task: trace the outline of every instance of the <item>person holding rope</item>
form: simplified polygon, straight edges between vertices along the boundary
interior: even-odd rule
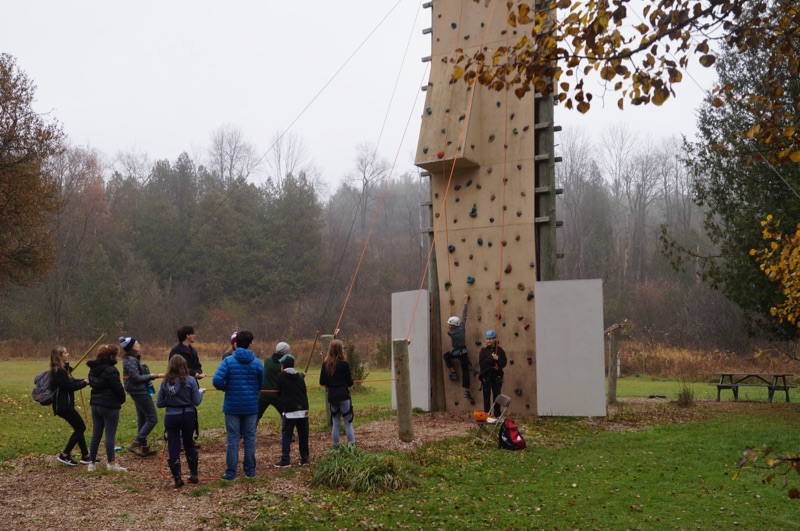
[[[491,407],[492,399],[496,400],[501,392],[503,377],[503,369],[507,363],[507,357],[505,351],[497,344],[497,332],[492,329],[487,331],[485,335],[486,341],[486,346],[481,349],[479,355],[479,366],[480,370],[479,379],[482,386],[484,405],[484,411],[488,414]],[[495,404],[493,415],[496,417],[500,415],[500,409],[499,405]]]
[[[169,362],[167,372],[162,382],[157,395],[156,403],[159,408],[166,408],[164,419],[164,425],[167,436],[168,458],[168,464],[174,480],[174,488],[180,488],[185,484],[182,478],[180,458],[181,444],[182,443],[190,473],[188,480],[195,484],[199,483],[198,468],[198,453],[192,438],[193,431],[196,424],[197,407],[201,403],[205,389],[199,387],[196,379],[190,376],[187,364],[184,358],[180,356],[174,356]]]
[[[330,405],[332,420],[332,441],[334,446],[339,445],[341,420],[344,419],[345,431],[349,445],[355,444],[355,438],[353,426],[353,411],[351,397],[349,388],[353,386],[353,380],[350,365],[346,360],[342,340],[332,340],[321,368],[319,384],[327,388],[327,399]]]
[[[76,379],[72,377],[72,369],[69,364],[70,354],[65,346],[57,345],[51,348],[50,373],[51,388],[54,392],[54,397],[52,407],[54,415],[58,416],[67,421],[73,431],[63,451],[56,456],[57,461],[69,466],[76,466],[80,463],[87,465],[91,463],[85,437],[86,426],[83,419],[74,407],[74,392],[87,386],[89,382],[88,378],[84,379]],[[71,452],[77,443],[82,455],[79,463],[72,459]]]
[[[259,422],[267,409],[271,404],[281,416],[283,411],[279,394],[277,392],[277,377],[281,370],[280,359],[285,355],[290,353],[290,345],[285,342],[279,342],[275,348],[275,352],[271,355],[266,357],[263,362],[264,374],[264,379],[262,387],[262,391],[259,397],[258,418]]]
[[[291,354],[286,354],[280,359],[281,371],[277,378],[277,388],[279,392],[283,411],[282,416],[281,459],[273,465],[277,468],[290,467],[290,450],[294,431],[296,427],[300,456],[299,466],[305,466],[309,464],[309,422],[308,415],[309,405],[306,386],[303,374],[294,369],[295,359]]]
[[[462,386],[464,390],[464,397],[472,404],[476,403],[470,392],[470,363],[466,343],[466,336],[467,304],[470,296],[465,294],[461,319],[457,316],[452,316],[447,320],[448,328],[447,333],[451,340],[452,346],[451,350],[444,353],[443,355],[446,366],[450,369],[449,379],[455,382],[458,378],[453,362],[454,359],[459,361],[462,372]]]
[[[177,336],[179,343],[174,346],[169,354],[169,360],[176,355],[182,356],[186,361],[190,375],[199,380],[206,376],[202,371],[202,365],[199,359],[198,353],[192,345],[196,339],[196,333],[193,326],[185,325],[178,329]],[[197,440],[199,436],[199,423],[195,428],[194,443],[196,448],[201,448]]]
[[[120,337],[119,342],[123,352],[123,373],[125,381],[125,388],[135,405],[137,417],[137,435],[126,449],[139,457],[148,457],[158,453],[150,447],[147,440],[149,435],[158,423],[158,418],[152,397],[155,392],[152,381],[157,378],[163,378],[165,374],[158,374],[150,373],[148,366],[141,363],[141,344],[133,337]]]
[[[88,361],[87,365],[90,369],[88,378],[91,389],[90,403],[92,414],[92,422],[93,428],[89,451],[90,463],[87,469],[91,472],[96,470],[97,454],[104,431],[107,462],[106,468],[111,471],[127,472],[127,470],[119,465],[115,459],[116,433],[119,421],[121,406],[125,402],[126,396],[116,365],[120,349],[115,345],[108,344],[100,346],[95,360]]]
[[[263,366],[249,347],[253,340],[253,333],[243,330],[238,332],[236,340],[237,348],[232,355],[223,359],[214,374],[212,380],[214,387],[225,392],[223,407],[227,434],[226,469],[222,479],[231,480],[235,479],[238,467],[238,451],[240,438],[244,439],[243,469],[247,477],[254,477],[256,472],[256,433],[259,395],[263,381]]]

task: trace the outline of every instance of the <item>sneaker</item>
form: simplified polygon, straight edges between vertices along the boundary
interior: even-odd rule
[[[98,469],[97,468],[95,463],[89,463],[89,465],[87,467],[87,471],[90,472],[94,472]]]
[[[449,374],[449,378],[451,381],[455,381],[458,380],[458,376],[457,376],[456,372],[450,372]]]
[[[106,468],[110,471],[121,472],[125,472],[129,471],[125,468],[122,467],[117,463],[112,464],[107,464]]]
[[[88,465],[92,464],[92,462],[89,456],[87,455],[85,456],[84,456],[80,459],[79,464],[84,465]]]
[[[299,465],[302,466],[308,466],[309,464],[309,459],[307,458],[301,458],[299,462]]]
[[[78,463],[74,461],[70,456],[59,453],[56,457],[57,461],[68,466],[77,466]]]
[[[283,460],[276,462],[274,465],[275,468],[283,468],[291,466],[289,461],[284,461]]]

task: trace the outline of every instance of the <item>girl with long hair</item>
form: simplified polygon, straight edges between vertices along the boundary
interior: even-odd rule
[[[73,431],[64,449],[56,457],[57,461],[69,466],[76,466],[80,463],[72,460],[71,453],[76,444],[81,452],[80,464],[90,464],[91,462],[84,434],[86,426],[82,417],[75,409],[74,400],[74,392],[83,388],[89,384],[89,379],[76,379],[72,377],[72,369],[69,363],[70,355],[66,347],[57,344],[51,348],[50,369],[50,385],[54,392],[54,398],[52,406],[54,415],[61,417],[68,422]]]
[[[92,388],[90,402],[93,427],[90,445],[90,463],[87,470],[96,471],[97,454],[102,437],[105,432],[105,446],[108,470],[119,472],[128,472],[115,461],[116,433],[119,421],[121,407],[126,399],[126,394],[122,384],[119,371],[115,366],[121,348],[115,345],[107,344],[100,347],[95,359],[86,363],[90,367],[89,376],[89,383]]]
[[[330,344],[326,357],[321,368],[319,384],[327,388],[327,399],[330,405],[332,418],[332,440],[334,446],[339,444],[341,419],[344,420],[346,436],[349,444],[355,444],[355,437],[352,423],[353,419],[353,411],[350,390],[353,384],[350,364],[346,361],[342,342],[334,339]]]
[[[167,371],[159,389],[156,401],[157,408],[166,408],[164,419],[164,424],[167,435],[168,464],[174,480],[174,487],[178,488],[184,485],[181,472],[180,453],[182,442],[190,472],[189,481],[193,483],[198,483],[198,454],[193,439],[193,434],[196,423],[196,408],[201,402],[205,388],[199,388],[196,378],[190,376],[189,370],[186,360],[181,356],[173,356],[169,361]]]

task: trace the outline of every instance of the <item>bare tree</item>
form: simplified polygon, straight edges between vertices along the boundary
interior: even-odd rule
[[[375,146],[367,142],[363,142],[357,146],[356,164],[354,170],[345,176],[344,181],[360,194],[358,201],[360,211],[361,229],[362,236],[367,233],[367,211],[372,204],[377,204],[380,195],[381,187],[388,175],[390,166],[387,160],[378,154]]]
[[[246,180],[258,167],[260,160],[253,145],[246,141],[241,129],[230,124],[226,124],[214,130],[211,135],[211,145],[208,150],[209,158],[209,167],[212,175],[226,186],[230,186],[235,180],[242,179]]]
[[[282,189],[284,180],[289,176],[300,177],[302,174],[318,193],[328,187],[321,181],[319,172],[315,166],[305,142],[298,136],[292,132],[282,132],[278,130],[273,133],[270,144],[271,148],[267,158],[268,176],[278,190]]]

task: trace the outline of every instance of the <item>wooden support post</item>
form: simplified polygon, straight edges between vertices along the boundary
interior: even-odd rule
[[[428,272],[428,281],[430,320],[429,366],[431,382],[431,411],[446,411],[445,378],[443,363],[441,354],[442,346],[440,302],[440,297],[438,273],[435,249],[430,252]],[[431,197],[431,201],[427,202],[428,209],[428,224],[431,228],[428,232],[428,243],[430,247],[435,247],[433,228],[435,224],[435,220],[432,203],[434,197]]]
[[[395,382],[398,422],[398,435],[401,441],[410,443],[413,439],[412,408],[410,378],[410,368],[408,350],[408,341],[405,339],[394,339],[392,343],[392,350],[394,362],[395,374]]]
[[[617,386],[617,372],[619,356],[618,340],[619,328],[609,333],[609,355],[608,378],[608,385],[607,404],[615,404],[617,400],[616,394]]]
[[[322,358],[320,361],[320,371],[321,369],[321,364],[324,360],[331,342],[335,336],[326,334],[320,336],[320,342],[321,346]],[[325,391],[325,408],[327,421],[329,426],[332,426],[332,416],[331,412],[330,405],[327,398],[328,396],[328,390],[326,386]]]

